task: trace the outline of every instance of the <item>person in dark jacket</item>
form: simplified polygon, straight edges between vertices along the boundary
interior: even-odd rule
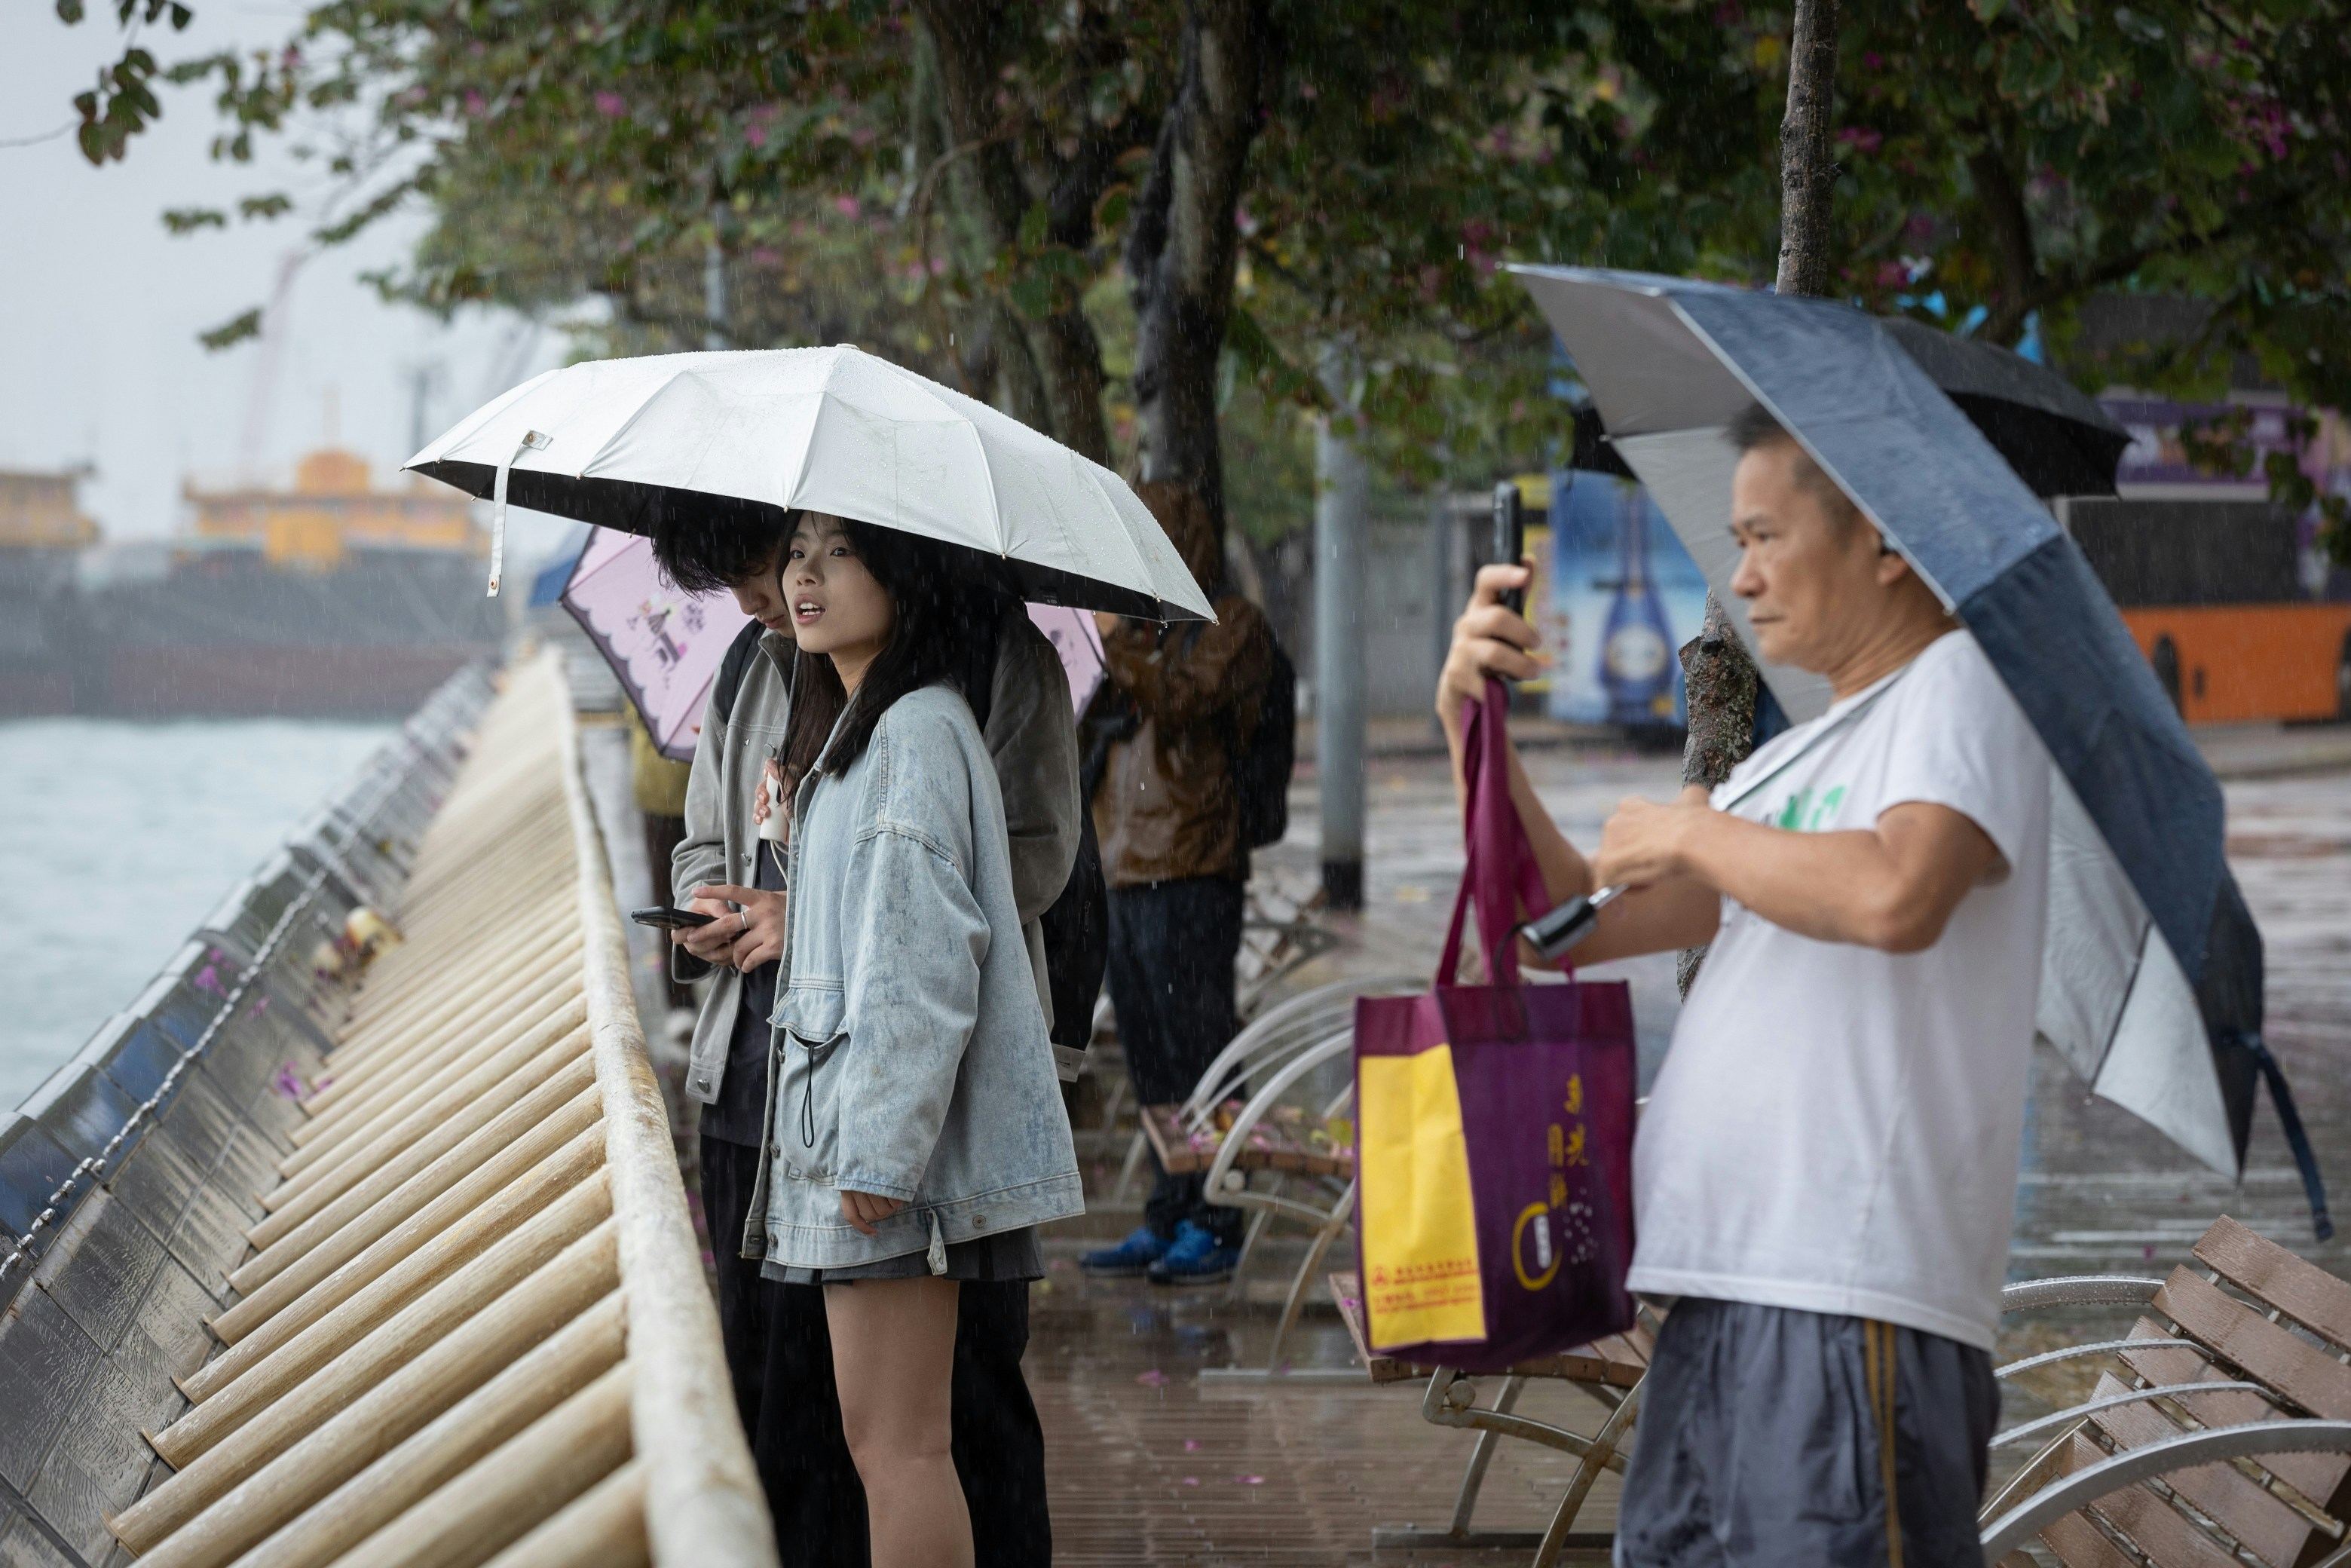
[[[1227,585],[1218,533],[1205,504],[1188,486],[1146,482],[1136,489],[1211,599],[1217,621],[1169,625],[1102,615],[1107,693],[1094,699],[1124,711],[1091,803],[1109,892],[1109,990],[1137,1102],[1149,1106],[1181,1102],[1238,1027],[1234,984],[1249,869],[1234,765],[1255,734],[1273,664],[1272,631],[1259,609]],[[1207,1203],[1200,1175],[1173,1176],[1156,1166],[1143,1225],[1114,1247],[1087,1254],[1081,1265],[1099,1276],[1148,1275],[1156,1283],[1208,1283],[1228,1279],[1238,1257],[1241,1211]]]
[[[841,1422],[822,1287],[762,1280],[759,1262],[742,1257],[768,1113],[769,1028],[785,926],[781,845],[761,838],[760,783],[769,771],[794,765],[791,622],[778,572],[789,524],[758,535],[737,525],[690,517],[655,532],[655,554],[674,580],[698,591],[727,587],[755,622],[756,649],[728,712],[706,711],[685,801],[686,831],[673,865],[676,889],[718,895],[695,904],[722,918],[683,937],[671,952],[679,978],[716,975],[701,1005],[685,1092],[701,1104],[702,1197],[716,1270],[722,1336],[741,1416],[768,1500],[785,1567],[862,1568],[869,1559],[865,1500]],[[1026,1281],[972,1283],[961,1291],[954,1364],[952,1448],[971,1518],[978,1568],[1040,1568],[1051,1559],[1041,1427],[1020,1371],[1029,1321]],[[1009,829],[1015,895],[1041,996],[1046,989],[1037,919],[1067,883],[1081,831],[1076,746],[1066,678],[1050,645],[1011,600],[998,636],[984,739],[995,762]],[[831,724],[819,695],[800,716],[820,743]]]

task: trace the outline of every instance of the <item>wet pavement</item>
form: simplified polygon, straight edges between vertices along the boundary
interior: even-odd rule
[[[1029,1370],[1047,1429],[1060,1561],[1071,1563],[1504,1563],[1526,1561],[1527,1552],[1372,1552],[1374,1524],[1445,1525],[1474,1437],[1420,1419],[1421,1385],[1304,1381],[1251,1385],[1200,1377],[1203,1368],[1262,1364],[1297,1244],[1268,1247],[1239,1301],[1219,1290],[1173,1291],[1081,1278],[1076,1254],[1134,1223],[1134,1210],[1106,1204],[1116,1159],[1095,1159],[1096,1211],[1048,1243],[1052,1273],[1036,1295]],[[2351,1241],[2314,1244],[2300,1184],[2264,1093],[2241,1183],[2202,1170],[2126,1113],[2091,1099],[2053,1055],[2043,1052],[2036,1069],[2011,1262],[2013,1279],[2085,1272],[2167,1273],[2221,1212],[2339,1273],[2351,1274]],[[2351,770],[2332,770],[2336,737],[2295,741],[2295,767],[2253,766],[2228,783],[2231,860],[2268,944],[2270,1044],[2286,1068],[2322,1163],[2341,1191],[2351,1191]],[[1365,912],[1333,923],[1346,943],[1293,977],[1300,988],[1343,972],[1430,972],[1461,867],[1458,828],[1441,758],[1392,756],[1373,760]],[[1559,750],[1531,753],[1529,766],[1547,803],[1578,841],[1587,843],[1622,795],[1667,796],[1677,783],[1677,759]],[[1479,1512],[1481,1527],[1536,1531],[1544,1525],[1569,1468],[1560,1454],[1510,1440],[1500,1444]],[[1662,1054],[1677,1005],[1669,957],[1589,971],[1623,974],[1634,987],[1646,1078]],[[1259,875],[1295,893],[1313,885],[1315,823],[1311,779],[1295,791],[1290,839],[1259,857]],[[2004,1334],[2000,1360],[2126,1328],[2111,1316],[2020,1322]],[[1345,1332],[1325,1299],[1291,1341],[1294,1366],[1352,1364]],[[1601,1407],[1562,1385],[1531,1384],[1519,1410],[1589,1432],[1602,1418]],[[2095,1373],[2084,1362],[2077,1375],[2010,1386],[2002,1426],[2042,1415]],[[1614,1484],[1604,1481],[1580,1523],[1603,1530],[1614,1521]],[[2252,752],[2266,765],[2280,749],[2268,743]]]

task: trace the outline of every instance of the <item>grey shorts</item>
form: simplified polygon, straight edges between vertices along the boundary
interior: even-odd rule
[[[1686,1297],[1667,1314],[1642,1393],[1615,1544],[1615,1568],[1982,1568],[1977,1521],[2000,1395],[1987,1354],[1947,1338],[1870,1320]]]

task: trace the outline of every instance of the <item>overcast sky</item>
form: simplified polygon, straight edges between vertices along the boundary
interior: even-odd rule
[[[119,163],[93,169],[68,135],[32,145],[0,146],[0,467],[47,469],[89,461],[98,472],[83,489],[84,506],[112,538],[162,535],[177,525],[183,474],[228,479],[240,466],[263,350],[253,340],[220,353],[203,349],[196,334],[267,300],[282,261],[307,230],[298,217],[172,237],[159,217],[167,206],[232,206],[237,196],[284,188],[314,210],[324,193],[320,177],[275,152],[255,165],[214,164],[206,155],[216,124],[207,92],[163,88],[165,116]],[[478,313],[446,329],[425,314],[381,303],[357,275],[400,259],[423,226],[413,216],[387,225],[361,242],[313,256],[295,275],[271,394],[250,426],[266,476],[282,478],[295,457],[325,439],[332,402],[342,444],[369,457],[381,479],[412,452],[413,377],[420,366],[438,369],[423,423],[430,436],[515,381],[561,361],[562,340],[506,316]],[[70,99],[121,47],[110,4],[89,5],[90,19],[71,28],[57,22],[51,0],[21,0],[0,7],[0,143],[38,135],[75,120]],[[293,6],[259,0],[193,0],[198,19],[183,35],[152,28],[143,39],[162,63],[229,46],[255,47],[284,40],[298,18]]]

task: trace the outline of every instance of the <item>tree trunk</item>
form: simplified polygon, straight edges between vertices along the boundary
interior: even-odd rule
[[[1833,255],[1832,208],[1836,170],[1833,133],[1839,11],[1838,0],[1797,0],[1790,54],[1790,83],[1781,137],[1782,209],[1777,288],[1782,294],[1822,296],[1829,292]]]
[[[1688,722],[1683,782],[1712,789],[1750,751],[1760,690],[1760,674],[1720,603],[1709,593],[1701,633],[1679,651],[1685,677]],[[1706,952],[1705,947],[1684,949],[1677,959],[1677,983],[1686,996]]]
[[[1791,77],[1782,134],[1782,242],[1776,287],[1780,294],[1822,296],[1832,281],[1832,207],[1835,177],[1833,131],[1839,0],[1797,0],[1791,50]],[[1702,633],[1680,652],[1686,676],[1689,726],[1684,768],[1684,783],[1716,788],[1750,750],[1761,684],[1759,673],[1719,601],[1709,592]],[[1706,956],[1703,947],[1681,952],[1677,978],[1685,996]]]
[[[962,217],[992,259],[1017,247],[1023,217],[1032,203],[1013,141],[1005,137],[995,102],[1007,63],[1003,4],[975,0],[918,0],[915,7],[934,50],[948,145],[941,155],[956,160],[942,182]],[[1012,413],[1098,463],[1111,455],[1102,402],[1103,374],[1099,342],[1077,299],[1040,320],[1028,320],[1006,300],[985,311],[1002,382],[999,398]],[[1049,238],[1081,251],[1092,242],[1092,208],[1113,167],[1107,150],[1089,145],[1054,166]]]
[[[1138,323],[1134,392],[1141,419],[1144,477],[1188,484],[1203,497],[1221,529],[1224,512],[1216,393],[1217,364],[1228,316],[1238,251],[1237,212],[1248,154],[1260,124],[1268,34],[1263,0],[1193,0],[1186,9],[1179,89],[1165,120],[1129,232],[1124,262]]]

